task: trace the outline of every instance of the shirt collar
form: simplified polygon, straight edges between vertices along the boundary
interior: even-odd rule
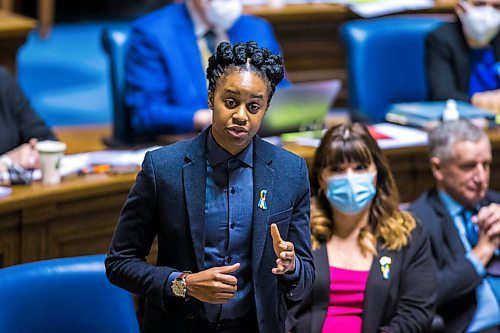
[[[195,9],[192,3],[192,0],[187,0],[186,3],[187,9],[193,23],[195,34],[197,38],[203,37],[210,29],[210,27],[203,19]]]
[[[437,193],[444,204],[444,205],[448,211],[449,214],[453,217],[457,216],[459,214],[463,211],[464,207],[457,202],[447,193],[441,190]]]
[[[250,167],[253,167],[253,139],[245,149],[238,154],[234,156],[229,153],[216,142],[212,134],[212,129],[210,129],[207,138],[207,157],[209,162],[212,167],[215,167],[233,158],[238,160]]]

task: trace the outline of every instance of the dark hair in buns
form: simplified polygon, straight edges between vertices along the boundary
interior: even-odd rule
[[[223,77],[233,71],[242,69],[252,71],[262,77],[269,87],[269,101],[275,91],[275,87],[284,78],[284,73],[283,58],[279,55],[273,54],[266,48],[259,48],[254,40],[244,43],[239,43],[232,45],[226,41],[219,44],[216,51],[209,59],[206,77],[209,83],[208,90],[214,92],[219,81]]]

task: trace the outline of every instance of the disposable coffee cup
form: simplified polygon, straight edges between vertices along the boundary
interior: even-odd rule
[[[287,0],[268,0],[268,3],[271,8],[278,9],[283,9],[281,8],[285,7]]]
[[[41,141],[36,144],[36,149],[38,150],[40,157],[41,170],[42,178],[42,183],[49,185],[57,184],[61,182],[60,166],[62,157],[67,147],[65,143],[57,141],[47,140],[45,141]]]

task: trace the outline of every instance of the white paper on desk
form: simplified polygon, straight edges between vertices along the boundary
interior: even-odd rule
[[[242,0],[242,4],[245,6],[256,6],[269,4],[267,0]]]
[[[158,146],[137,150],[110,150],[98,151],[87,153],[88,157],[87,161],[87,165],[96,165],[107,164],[111,166],[125,166],[132,165],[141,166],[145,156],[146,152],[159,148],[159,146]]]
[[[272,8],[272,4],[273,0],[242,0],[242,4],[245,6],[257,6],[270,5]],[[280,2],[283,1],[283,5],[292,4],[305,4],[309,3],[316,2],[316,0],[280,0]],[[320,3],[324,1],[320,0]]]
[[[430,0],[381,0],[377,1],[364,3],[357,3],[354,1],[349,5],[349,9],[360,16],[366,18],[374,17],[409,10],[418,10],[422,9],[431,8],[434,6],[434,1]]]
[[[12,188],[8,187],[0,186],[0,198],[3,197],[9,196],[12,192]]]
[[[381,149],[397,148],[416,146],[422,146],[427,144],[428,140],[428,134],[424,131],[418,129],[394,124],[388,123],[381,123],[372,125],[375,130],[380,133],[390,138],[384,139],[380,139],[376,141]]]
[[[64,155],[61,160],[60,169],[61,176],[65,176],[76,173],[88,165],[87,163],[88,157],[88,153],[82,153],[79,154]],[[41,180],[41,169],[35,169],[32,174],[32,180]]]
[[[426,145],[428,140],[428,134],[424,131],[418,129],[387,123],[372,124],[372,126],[376,131],[388,137],[386,138],[377,140],[378,145],[382,149],[396,148]],[[293,142],[299,145],[314,147],[319,147],[320,139],[308,137],[297,137]]]
[[[128,166],[130,165],[141,166],[145,156],[146,152],[160,148],[160,146],[155,146],[137,150],[108,150],[77,154],[64,155],[61,161],[60,171],[62,176],[76,173],[86,167],[93,165],[97,165],[106,164],[112,166]],[[40,170],[35,170],[32,176],[34,180],[41,180],[41,174]]]

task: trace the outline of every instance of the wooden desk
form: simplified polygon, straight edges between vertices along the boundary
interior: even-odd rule
[[[128,192],[135,179],[135,175],[112,176],[108,175],[92,175],[80,178],[65,180],[59,185],[47,186],[37,182],[29,186],[15,186],[11,196],[0,199],[0,267],[21,263],[51,258],[75,256],[88,254],[103,253],[107,251],[121,208],[125,201]]]
[[[14,74],[16,73],[16,56],[19,48],[25,41],[28,34],[36,25],[36,21],[32,19],[11,13],[5,10],[0,9],[0,64],[6,67]]]
[[[65,142],[67,146],[66,154],[73,154],[92,151],[103,150],[107,149],[103,142],[103,139],[111,136],[112,130],[110,125],[96,125],[90,126],[78,125],[76,126],[60,126],[53,129],[55,134],[59,140]]]

